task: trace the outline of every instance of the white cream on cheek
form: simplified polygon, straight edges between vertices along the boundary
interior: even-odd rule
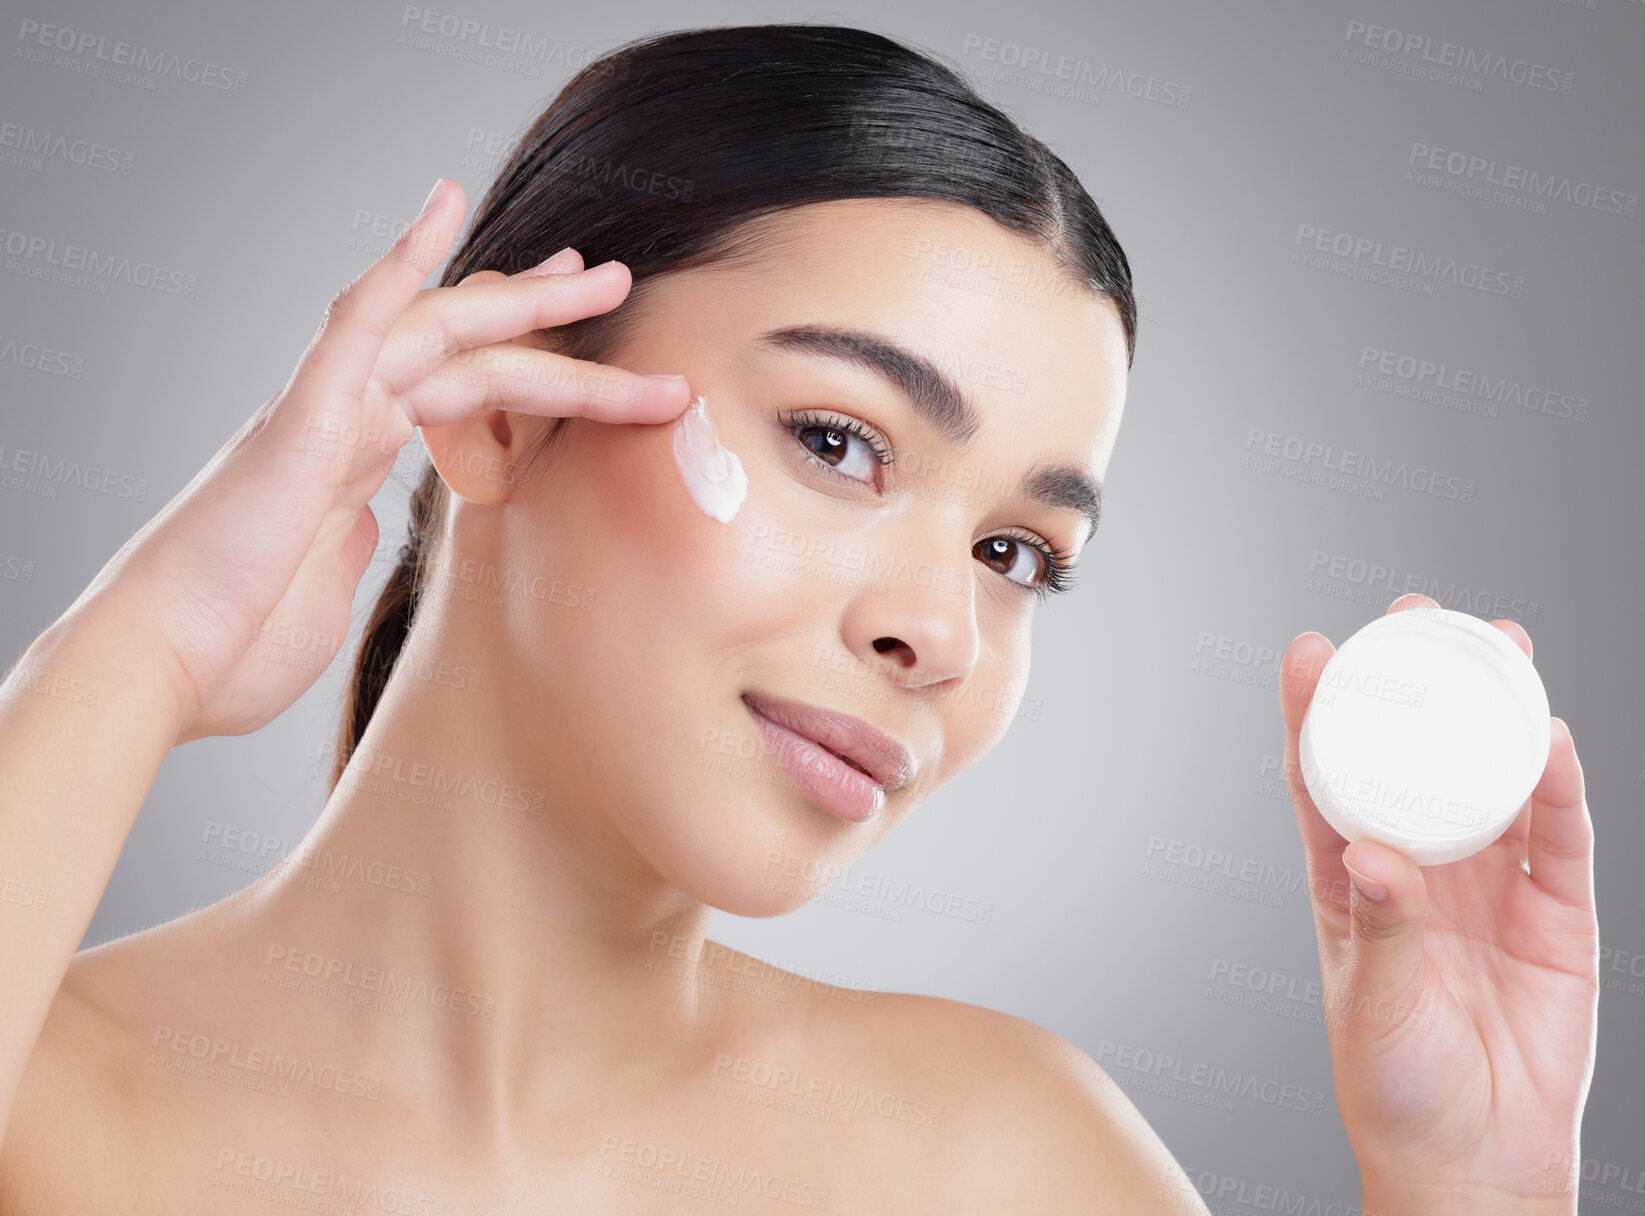
[[[714,425],[706,415],[706,397],[700,395],[675,422],[672,438],[673,453],[688,492],[693,501],[705,514],[722,523],[728,523],[737,513],[747,494],[748,481],[739,458],[720,443]]]

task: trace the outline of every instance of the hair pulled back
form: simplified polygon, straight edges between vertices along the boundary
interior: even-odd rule
[[[746,251],[747,222],[778,211],[820,201],[851,198],[926,198],[970,206],[1043,246],[1073,279],[1113,301],[1123,326],[1129,363],[1135,348],[1137,319],[1129,263],[1098,207],[1063,161],[977,93],[955,69],[884,35],[858,28],[817,24],[768,24],[674,30],[631,41],[591,61],[572,77],[512,147],[439,281],[446,287],[481,269],[516,274],[566,246],[576,247],[589,267],[616,258],[628,266],[634,283],[623,307],[552,330],[553,349],[572,358],[603,362],[618,345],[649,277],[725,260]],[[347,691],[330,780],[334,787],[369,724],[414,619],[447,504],[446,486],[430,462],[412,494],[408,538],[369,619]],[[563,424],[555,419],[522,465],[526,468],[551,445]]]

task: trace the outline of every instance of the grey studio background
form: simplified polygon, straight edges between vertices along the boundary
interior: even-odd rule
[[[777,20],[834,19],[905,38],[948,59],[1069,162],[1102,206],[1134,265],[1143,316],[1127,414],[1109,476],[1106,515],[1072,598],[1040,609],[1030,695],[1006,739],[801,913],[767,922],[718,916],[713,936],[785,967],[857,988],[932,993],[1005,1011],[1052,1028],[1108,1067],[1220,1212],[1358,1205],[1357,1172],[1335,1108],[1300,842],[1278,767],[1277,657],[1296,633],[1316,628],[1338,643],[1407,589],[1528,627],[1553,710],[1574,729],[1596,826],[1603,976],[1597,1068],[1584,1122],[1584,1213],[1645,1205],[1645,730],[1641,726],[1642,310],[1645,234],[1645,5],[1636,0],[1447,0],[1443,3],[877,3],[834,10],[747,3],[597,6],[468,0],[438,9],[433,33],[403,5],[6,4],[0,100],[0,445],[113,470],[144,497],[8,472],[0,492],[0,639],[9,662],[288,376],[332,292],[378,255],[440,174],[458,179],[477,204],[505,147],[585,58],[653,29]],[[348,662],[387,568],[380,560],[360,589],[351,644],[299,703],[254,737],[201,741],[172,753],[137,822],[84,944],[102,943],[224,897],[269,864],[210,846],[228,829],[295,846],[317,815]],[[1162,1084],[1130,1060],[1170,1055],[1322,1095],[1321,1112]],[[162,269],[161,290],[107,274],[50,281],[69,244]],[[374,500],[384,560],[398,548],[416,450]],[[205,75],[111,66],[118,41],[205,65]],[[546,48],[537,58],[491,51],[458,21],[528,32]],[[1518,68],[1433,76],[1444,43]],[[69,51],[42,44],[33,22],[73,32]]]

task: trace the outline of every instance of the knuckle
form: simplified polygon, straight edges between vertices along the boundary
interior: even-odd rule
[[[1397,921],[1389,922],[1370,912],[1363,901],[1355,899],[1350,902],[1350,914],[1357,936],[1365,940],[1377,942],[1389,940],[1399,936],[1404,927]]]
[[[445,319],[436,311],[419,311],[419,316],[406,318],[416,335],[412,348],[413,353],[418,359],[425,375],[430,375],[437,371],[446,360],[459,352],[461,347],[448,329]]]
[[[1533,838],[1538,852],[1546,859],[1556,861],[1584,861],[1590,857],[1594,844],[1594,834],[1584,815],[1581,823],[1570,827],[1567,831],[1557,834],[1533,831]]]
[[[336,321],[348,317],[358,303],[359,278],[344,285],[329,299],[322,317],[321,330],[322,334]]]

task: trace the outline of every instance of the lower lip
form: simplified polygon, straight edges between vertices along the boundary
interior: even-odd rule
[[[757,723],[774,754],[799,787],[824,809],[841,818],[854,822],[865,822],[883,807],[886,797],[884,789],[873,779],[808,738],[776,723],[748,704],[749,711]]]

